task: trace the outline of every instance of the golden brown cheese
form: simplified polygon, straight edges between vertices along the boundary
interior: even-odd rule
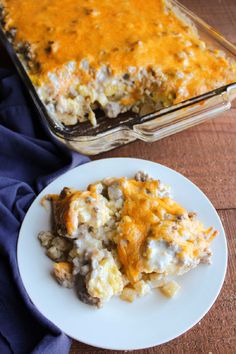
[[[154,195],[158,187],[159,182],[157,180],[151,181],[141,182],[134,180],[128,180],[120,179],[120,185],[123,191],[124,197],[124,205],[122,211],[121,221],[118,232],[118,254],[121,262],[125,269],[126,274],[131,282],[137,281],[137,278],[143,268],[142,255],[145,243],[151,229],[154,225],[158,225],[163,218],[164,214],[168,213],[172,215],[182,215],[187,211],[168,197],[159,198]],[[160,234],[163,238],[169,233],[163,227]]]
[[[73,233],[77,230],[78,225],[75,221],[76,215],[78,214],[78,210],[76,208],[75,203],[78,199],[81,200],[86,200],[86,198],[94,198],[95,201],[98,195],[96,193],[87,191],[77,191],[73,189],[65,187],[62,191],[60,195],[48,195],[43,199],[52,200],[54,219],[54,226],[56,230],[59,234],[67,235],[67,237],[72,237]]]
[[[58,274],[58,277],[63,275],[63,272],[70,273],[68,274],[72,274],[72,272],[73,268],[71,263],[67,262],[57,262],[59,263],[54,263],[54,271],[57,276]]]
[[[193,72],[194,76],[186,85],[188,96],[191,97],[214,88],[211,82],[216,82],[220,85],[236,81],[236,71],[235,66],[230,66],[226,59],[220,56],[218,51],[206,49],[193,30],[176,16],[171,10],[167,10],[165,2],[161,0],[102,0],[43,0],[39,1],[31,0],[2,0],[8,14],[6,28],[17,27],[16,41],[29,41],[41,66],[41,70],[37,77],[44,81],[48,72],[52,71],[72,60],[78,62],[87,57],[92,67],[97,68],[104,64],[108,65],[113,74],[125,73],[128,67],[132,66],[137,68],[142,67],[148,68],[157,67],[168,77],[168,92],[175,92],[182,82],[183,78],[172,80],[174,75],[180,70],[186,77]],[[84,72],[78,72],[83,81],[87,83],[89,79]],[[128,106],[135,98],[135,92],[133,97],[122,103]],[[183,60],[189,60],[189,65],[183,70]],[[183,97],[180,92],[174,102],[181,101]]]
[[[116,202],[118,202],[121,197],[122,203],[118,210],[118,220],[112,238],[116,245],[118,260],[122,266],[122,270],[132,285],[139,281],[143,273],[149,273],[153,271],[147,266],[148,262],[149,252],[148,244],[150,240],[155,241],[165,241],[169,246],[173,243],[179,247],[177,255],[178,259],[182,261],[186,256],[193,260],[201,256],[201,252],[207,250],[212,240],[218,233],[211,228],[205,229],[203,224],[194,217],[194,213],[188,213],[188,211],[168,196],[159,197],[162,190],[159,180],[151,180],[141,181],[134,179],[120,178],[116,178],[105,181],[103,187],[106,186],[104,192],[109,194],[108,186],[113,187],[121,193]],[[76,216],[78,213],[78,206],[74,203],[79,200],[83,200],[90,205],[92,197],[96,201],[99,197],[104,198],[97,191],[98,183],[88,185],[88,191],[79,191],[67,188],[63,189],[60,195],[51,195],[44,197],[53,201],[54,210],[54,224],[57,224],[57,233],[61,236],[71,237],[74,233],[80,224]],[[110,209],[111,215],[114,211],[112,206],[114,201],[110,196],[107,201],[107,205]],[[106,225],[106,219],[103,224]]]
[[[202,244],[202,249],[206,249],[214,237],[218,233],[211,228],[206,230],[203,225],[199,222],[194,223],[193,237],[187,242],[182,238],[187,230],[183,225],[176,226],[176,233],[172,231],[173,223],[177,218],[184,216],[188,218],[188,211],[181,206],[172,199],[168,197],[161,198],[155,195],[160,183],[156,180],[150,180],[143,182],[130,179],[131,180],[120,179],[119,181],[124,197],[124,204],[121,215],[121,221],[118,230],[118,253],[119,259],[124,268],[125,273],[131,283],[135,283],[145,268],[146,261],[144,251],[148,237],[165,240],[170,243],[174,240],[176,244],[180,245],[182,250],[179,256],[182,257],[188,255],[193,258],[198,256],[200,241]],[[197,237],[199,238],[196,246],[194,243]]]

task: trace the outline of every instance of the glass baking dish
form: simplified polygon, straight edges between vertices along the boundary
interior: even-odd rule
[[[88,155],[93,155],[110,150],[138,139],[148,142],[153,142],[207,120],[220,113],[230,109],[232,100],[236,97],[236,82],[226,86],[220,87],[215,90],[193,98],[175,105],[154,112],[141,117],[133,113],[128,112],[124,114],[120,114],[117,118],[107,118],[103,113],[98,113],[97,118],[98,125],[94,128],[89,122],[79,123],[73,126],[66,126],[52,118],[39,98],[34,87],[16,53],[6,37],[5,32],[0,28],[0,39],[6,49],[18,71],[38,110],[43,121],[47,126],[52,134],[68,147],[72,149]],[[228,57],[236,60],[236,47],[189,10],[175,0],[168,1],[179,11],[189,19],[197,29],[200,37],[209,45],[225,52]]]

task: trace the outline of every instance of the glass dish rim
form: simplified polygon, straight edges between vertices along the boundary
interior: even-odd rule
[[[52,133],[56,135],[59,138],[74,142],[92,142],[104,137],[111,135],[116,132],[122,130],[127,130],[134,133],[133,127],[140,126],[144,123],[150,122],[159,117],[167,116],[171,113],[178,112],[186,108],[193,106],[197,103],[200,103],[211,98],[218,97],[229,90],[235,88],[236,82],[228,84],[181,102],[177,104],[152,112],[140,117],[132,117],[129,122],[120,122],[118,126],[110,128],[109,127],[95,135],[78,135],[78,130],[72,128],[75,126],[66,126],[52,118],[48,112],[45,106],[39,97],[35,88],[23,64],[17,55],[14,48],[8,40],[6,35],[0,23],[0,40],[5,48],[32,98],[40,114],[48,125]],[[236,57],[236,46],[229,41],[221,34],[190,10],[178,1],[176,0],[166,0],[166,1],[181,9],[186,14],[191,17],[190,19],[202,26],[210,35]],[[116,118],[105,118],[108,119],[114,120],[119,118],[119,116]]]

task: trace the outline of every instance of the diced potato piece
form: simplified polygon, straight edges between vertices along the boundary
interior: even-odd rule
[[[158,288],[164,286],[167,282],[167,278],[164,274],[152,273],[148,275],[149,279],[149,283],[151,288]]]
[[[136,283],[135,283],[134,287],[137,293],[140,297],[142,297],[148,294],[149,292],[150,294],[151,289],[149,285],[149,284],[142,280],[140,281]]]
[[[169,281],[171,282],[166,283],[164,286],[160,287],[161,292],[167,297],[171,298],[175,296],[180,289],[180,285],[174,281]]]
[[[59,262],[54,264],[54,270],[56,271],[60,271],[58,272],[64,271],[68,273],[72,273],[72,264],[68,262]]]
[[[53,272],[57,281],[63,286],[66,287],[70,288],[73,287],[73,276],[72,272],[73,268],[71,263],[67,262],[57,262],[59,263],[55,263],[54,266]]]
[[[132,302],[135,300],[137,294],[135,290],[129,287],[125,287],[122,292],[120,296],[121,299],[125,301]]]
[[[111,254],[107,252],[107,256],[106,254],[99,262],[94,256],[92,264],[93,269],[88,280],[87,285],[88,293],[92,296],[100,299],[103,301],[108,301],[111,297],[115,295],[120,294],[123,288],[123,279],[121,274]],[[99,253],[103,256],[103,251]]]

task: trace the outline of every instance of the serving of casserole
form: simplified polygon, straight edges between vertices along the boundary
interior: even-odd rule
[[[97,123],[96,111],[103,111],[107,117],[113,118],[124,112],[131,111],[141,116],[159,109],[173,105],[236,81],[236,63],[226,56],[222,50],[216,49],[207,44],[199,37],[197,29],[189,19],[167,0],[148,0],[144,3],[140,0],[88,0],[43,0],[39,1],[29,0],[0,0],[0,20],[5,32],[21,60],[50,116],[66,125],[72,125],[89,120],[95,127]]]
[[[212,254],[210,247],[211,242],[217,233],[212,227],[206,229],[197,218],[195,213],[188,211],[172,199],[170,188],[159,181],[142,172],[138,172],[133,178],[107,178],[89,185],[87,189],[81,191],[68,188],[64,188],[59,195],[54,194],[46,195],[42,201],[43,206],[48,200],[52,205],[53,224],[51,230],[40,232],[38,237],[47,254],[54,262],[53,275],[62,286],[75,289],[80,300],[88,304],[100,307],[114,296],[119,296],[124,300],[132,302],[136,298],[150,293],[152,289],[158,288],[168,297],[173,297],[180,288],[174,279],[194,268],[200,263],[210,263]]]

